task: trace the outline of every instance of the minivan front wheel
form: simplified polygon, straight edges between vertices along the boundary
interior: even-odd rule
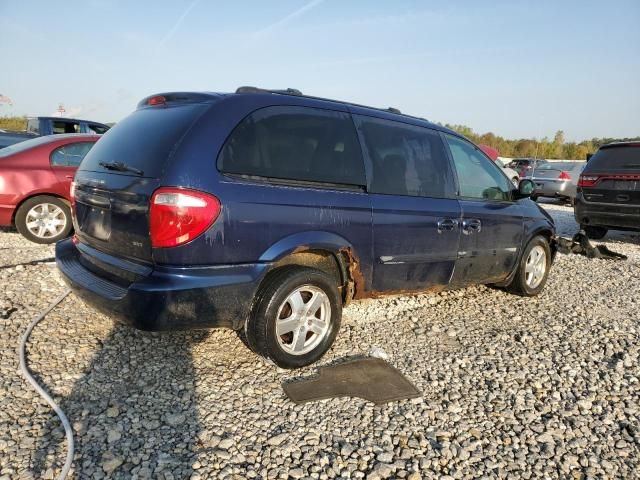
[[[540,293],[546,283],[551,265],[552,258],[549,243],[544,236],[538,235],[531,239],[524,251],[519,264],[516,274],[511,283],[507,287],[508,290],[519,295],[526,296],[534,296]]]
[[[266,277],[256,299],[252,313],[240,335],[253,351],[271,360],[282,368],[299,368],[315,362],[321,358],[332,345],[340,326],[342,305],[336,281],[331,275],[316,269],[294,266],[287,266],[274,271]]]

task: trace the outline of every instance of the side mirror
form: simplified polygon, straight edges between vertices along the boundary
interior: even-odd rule
[[[535,190],[535,183],[528,179],[522,179],[519,183],[517,190],[515,193],[516,199],[527,198],[533,194]]]

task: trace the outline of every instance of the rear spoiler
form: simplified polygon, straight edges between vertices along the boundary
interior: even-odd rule
[[[142,99],[137,105],[138,109],[151,106],[156,106],[180,103],[198,103],[209,102],[220,98],[221,95],[213,93],[176,92],[168,92],[151,95]]]

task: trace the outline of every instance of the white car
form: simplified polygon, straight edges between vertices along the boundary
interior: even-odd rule
[[[520,179],[517,171],[513,169],[506,166],[506,162],[505,162],[501,159],[499,158],[494,161],[503,169],[504,172],[509,178],[516,187],[520,184],[519,183]]]

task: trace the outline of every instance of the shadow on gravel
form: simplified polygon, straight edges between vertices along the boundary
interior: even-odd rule
[[[198,448],[196,444],[201,427],[197,412],[194,371],[191,354],[192,346],[206,338],[208,333],[204,331],[165,333],[160,334],[138,331],[128,327],[115,325],[80,379],[76,381],[70,394],[59,402],[73,426],[76,444],[74,466],[77,478],[128,478],[181,479],[190,477]],[[60,469],[66,453],[64,432],[58,418],[52,414],[42,431],[36,446],[31,473],[34,479],[52,478],[50,468],[54,463],[56,473]]]

